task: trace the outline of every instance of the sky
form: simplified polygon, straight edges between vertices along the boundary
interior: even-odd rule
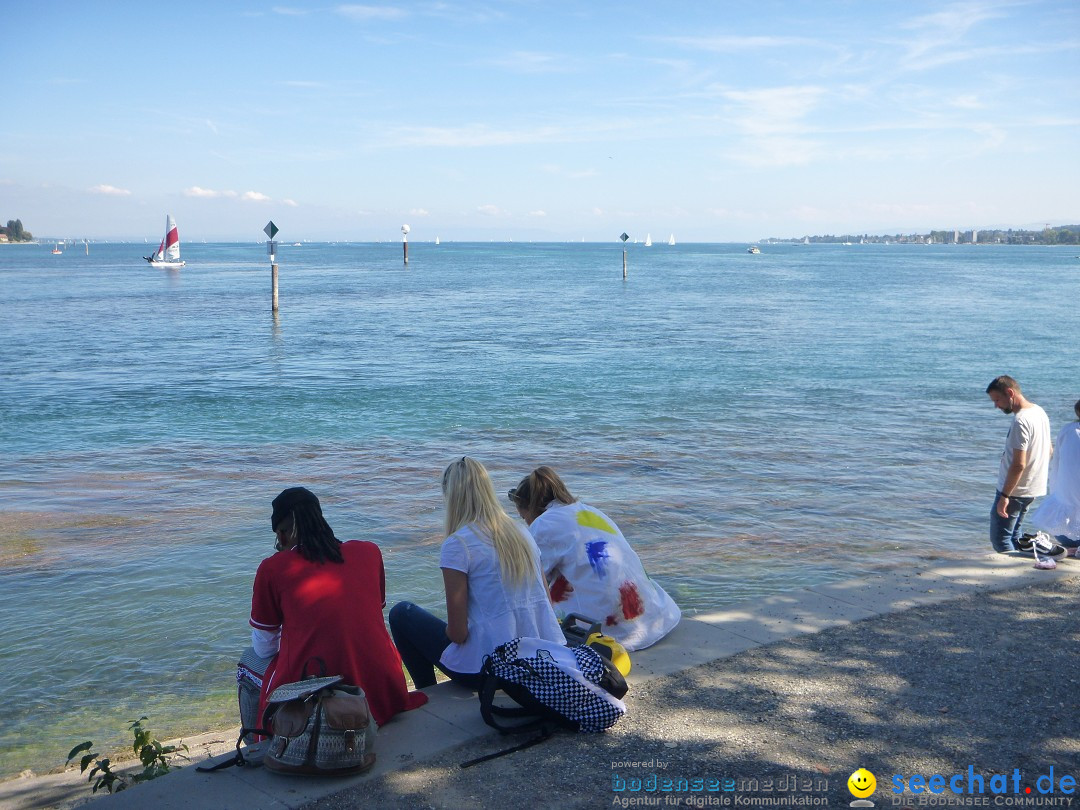
[[[7,7],[0,43],[5,92],[0,107],[0,223],[18,217],[35,236],[160,240],[166,213],[175,215],[183,240],[259,240],[272,219],[284,240],[400,240],[402,223],[411,225],[410,240],[612,241],[625,231],[635,238],[720,242],[825,234],[884,234],[1080,223],[1080,4],[1074,0],[990,1],[636,2],[421,2],[357,4],[37,0]]]

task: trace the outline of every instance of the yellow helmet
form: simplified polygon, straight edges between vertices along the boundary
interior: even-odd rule
[[[595,631],[586,639],[586,645],[596,649],[600,647],[605,648],[596,650],[610,660],[624,677],[628,675],[631,669],[630,657],[626,650],[621,644],[611,637]]]

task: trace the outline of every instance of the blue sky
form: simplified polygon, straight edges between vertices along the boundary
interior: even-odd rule
[[[278,222],[286,241],[399,239],[401,223],[411,224],[413,240],[494,238],[608,241],[622,232],[688,241],[742,241],[774,236],[1080,223],[1080,5],[1073,0],[1039,2],[541,2],[346,4],[199,2],[35,2],[8,9],[0,49],[6,96],[0,107],[0,221],[18,216],[37,235],[158,239],[165,212],[176,215],[184,239],[258,239],[267,220]]]

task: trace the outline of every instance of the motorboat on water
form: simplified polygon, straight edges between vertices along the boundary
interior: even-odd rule
[[[754,245],[755,246],[750,246],[747,250],[748,253],[753,254],[759,254],[762,252],[758,246]]]

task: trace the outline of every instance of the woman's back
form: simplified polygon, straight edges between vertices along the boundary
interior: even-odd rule
[[[517,585],[506,584],[497,553],[489,538],[469,523],[443,541],[439,567],[464,572],[468,578],[468,636],[463,644],[451,644],[442,654],[442,664],[459,672],[478,672],[484,656],[493,651],[496,646],[517,637],[536,637],[562,644],[564,638],[547,596],[539,568]],[[537,560],[539,555],[532,537],[518,527]]]
[[[353,541],[340,544],[343,563],[308,561],[296,550],[282,551],[263,561],[256,574],[251,622],[258,629],[282,628],[279,655],[265,674],[262,700],[279,685],[300,680],[305,674],[318,674],[319,658],[328,675],[343,675],[348,682],[363,687],[376,720],[381,726],[397,713],[426,702],[424,695],[407,693],[399,656],[388,635],[383,620],[385,585],[381,551],[373,542]]]
[[[649,578],[639,558],[613,521],[603,513],[579,501],[567,504],[554,501],[529,525],[540,551],[542,566],[549,583],[551,598],[559,615],[573,613],[602,622],[605,632],[631,651],[649,646],[671,631],[681,619],[681,611],[660,585]]]

